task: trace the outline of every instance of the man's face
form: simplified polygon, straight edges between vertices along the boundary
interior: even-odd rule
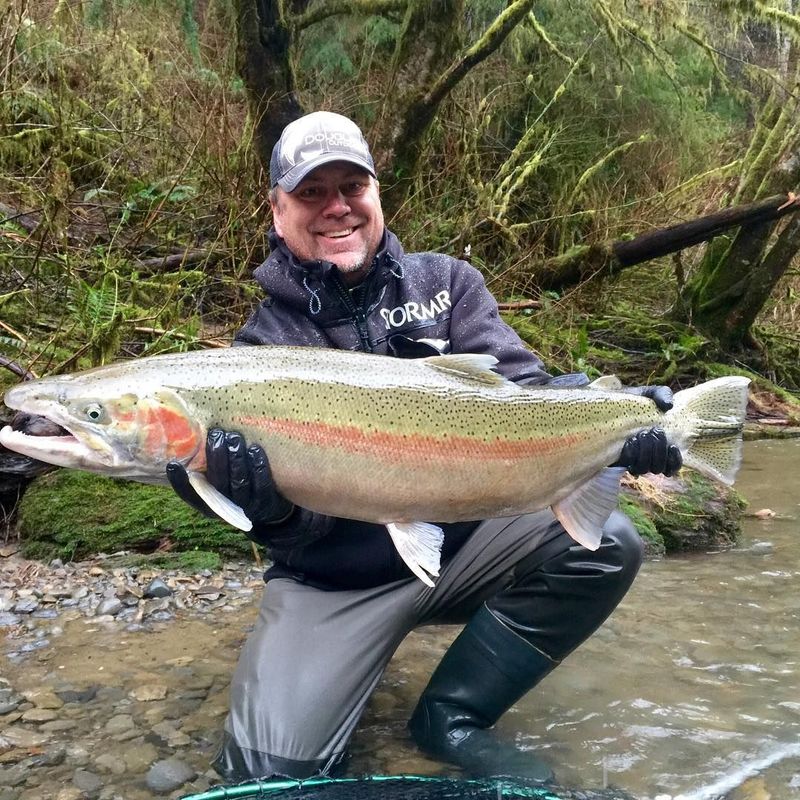
[[[272,204],[274,228],[296,257],[302,261],[319,260],[329,261],[336,265],[347,285],[356,285],[369,269],[382,237],[384,224],[377,183],[365,170],[346,162],[333,162],[315,169],[289,194],[278,187],[276,199]]]

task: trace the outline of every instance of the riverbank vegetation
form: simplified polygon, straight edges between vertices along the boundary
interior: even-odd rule
[[[556,372],[617,373],[624,381],[669,383],[677,388],[730,370],[750,375],[759,391],[753,413],[779,423],[800,421],[800,214],[793,194],[800,184],[800,5],[796,0],[740,0],[718,3],[599,0],[311,0],[0,0],[0,357],[0,389],[26,376],[58,373],[143,354],[224,345],[259,298],[249,274],[265,256],[269,218],[265,161],[284,122],[302,112],[325,107],[356,118],[373,144],[389,223],[409,250],[438,250],[467,258],[482,270],[508,321]],[[781,218],[757,219],[672,254],[629,266],[614,255],[613,244],[718,211],[783,195]]]

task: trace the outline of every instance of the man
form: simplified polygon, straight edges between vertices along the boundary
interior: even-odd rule
[[[397,554],[383,525],[324,516],[292,505],[273,486],[267,452],[247,445],[236,432],[210,431],[207,449],[208,477],[216,487],[241,506],[254,523],[252,538],[268,548],[273,560],[257,626],[245,644],[231,687],[231,707],[215,768],[229,781],[278,775],[301,777],[328,772],[344,758],[349,738],[391,655],[408,632],[420,625],[445,622],[466,624],[436,669],[409,721],[412,738],[425,753],[478,774],[517,774],[546,782],[552,774],[543,762],[495,739],[488,728],[603,622],[628,590],[641,562],[641,542],[629,520],[616,511],[607,522],[600,548],[593,553],[574,543],[549,510],[512,518],[446,525],[441,572],[433,589],[414,578]],[[584,385],[585,375],[550,378],[540,361],[503,322],[479,272],[463,261],[435,253],[406,254],[384,223],[373,159],[359,128],[341,115],[316,111],[286,126],[271,161],[272,253],[255,274],[267,296],[236,337],[236,343],[330,347],[409,357],[446,352],[490,353],[499,360],[497,370],[511,380],[527,384]],[[678,471],[681,455],[656,428],[627,440],[619,462],[633,473]],[[184,468],[172,462],[167,475],[180,496],[205,513],[211,513],[189,485]],[[671,392],[664,386],[628,390],[651,397],[663,411],[671,407]]]

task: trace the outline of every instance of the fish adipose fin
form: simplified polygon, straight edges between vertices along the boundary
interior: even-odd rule
[[[236,528],[246,532],[252,530],[252,523],[241,508],[213,487],[203,473],[195,472],[189,472],[189,482],[199,496],[215,514]]]
[[[439,576],[441,550],[444,538],[444,532],[437,526],[423,522],[412,523],[390,523],[386,525],[391,538],[399,554],[412,573],[428,586],[433,588],[434,584],[430,576]]]
[[[689,429],[688,445],[683,452],[683,464],[731,486],[741,463],[742,451],[742,430],[746,413],[749,379],[742,376],[725,376],[675,393],[673,409],[665,414],[665,424],[674,417],[680,426]]]
[[[602,536],[602,529],[611,513],[617,506],[621,477],[627,471],[623,467],[610,467],[605,469],[592,479],[578,488],[563,500],[553,505],[552,510],[558,520],[573,539],[588,549],[594,551],[599,547]]]
[[[492,369],[499,362],[495,357],[487,354],[449,354],[425,358],[424,362],[431,367],[444,372],[455,374],[466,379],[489,385],[499,385],[507,382],[506,378]]]

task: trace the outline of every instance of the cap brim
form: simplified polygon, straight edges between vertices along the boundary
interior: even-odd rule
[[[363,169],[373,177],[377,179],[373,166],[369,162],[354,155],[332,152],[318,156],[312,161],[295,166],[278,179],[277,183],[284,191],[289,193],[295,190],[301,181],[317,168],[326,164],[334,162],[345,162],[353,164]]]

